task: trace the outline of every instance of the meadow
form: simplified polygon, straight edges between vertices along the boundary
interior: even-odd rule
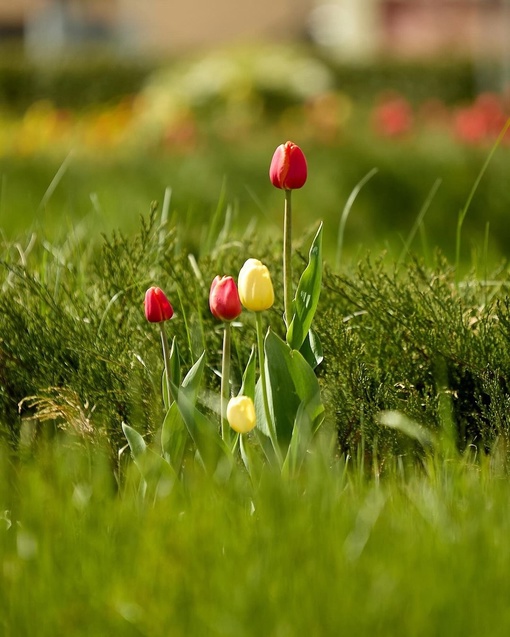
[[[47,99],[2,113],[0,214],[1,240],[0,351],[0,635],[274,635],[506,635],[508,631],[508,483],[510,327],[506,169],[505,103],[495,96],[472,99],[468,105],[426,108],[394,94],[361,102],[329,85],[308,96],[266,88],[254,69],[252,85],[241,84],[232,68],[220,90],[207,84],[202,93],[185,77],[203,77],[193,65],[175,76],[159,70],[136,95],[80,112]],[[231,323],[230,393],[252,395],[257,409],[257,429],[237,437],[220,434],[224,324],[210,312],[209,288],[216,275],[237,275],[249,256],[269,266],[275,302],[263,312],[245,311]],[[274,148],[291,138],[306,154],[309,178],[293,192],[292,287],[316,300],[313,311],[296,296],[294,333],[284,321],[283,191],[270,183],[268,172]],[[176,313],[165,324],[172,346],[172,386],[162,358],[159,327],[144,316],[144,294],[153,285],[163,288]],[[255,382],[262,370],[254,354],[260,323],[274,335],[264,340],[271,407],[268,414]],[[271,421],[286,438],[283,467],[273,458],[267,433]],[[312,374],[321,406],[289,399],[306,393],[299,374]],[[297,326],[312,320],[318,344],[296,336]],[[189,87],[189,95],[167,102],[175,85]],[[313,251],[322,220],[322,252]],[[283,372],[274,352],[281,353],[289,371]],[[288,411],[294,409],[289,431],[284,431]],[[205,71],[219,68],[214,57]],[[295,373],[288,356],[301,365]]]

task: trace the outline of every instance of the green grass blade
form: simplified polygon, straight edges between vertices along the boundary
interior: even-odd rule
[[[335,263],[335,269],[338,270],[342,259],[344,240],[346,222],[349,216],[353,205],[358,195],[363,187],[373,176],[377,174],[378,170],[377,168],[373,168],[362,178],[354,188],[349,196],[343,209],[339,224]]]
[[[510,126],[510,117],[506,122],[487,157],[473,185],[463,208],[460,212],[457,220],[456,237],[455,262],[456,278],[457,284],[460,278],[459,265],[460,267],[461,237],[462,227],[467,213],[475,194],[482,179],[496,151],[500,145]]]

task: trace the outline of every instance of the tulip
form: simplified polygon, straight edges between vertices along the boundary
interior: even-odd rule
[[[248,396],[238,396],[231,399],[230,400],[227,407],[227,417],[230,427],[235,431],[241,434],[245,434],[249,432],[255,427],[256,421],[256,415],[253,401]]]
[[[271,441],[280,467],[283,462],[277,440],[276,431],[269,406],[265,366],[264,343],[262,320],[262,311],[270,308],[274,302],[274,291],[270,275],[266,266],[256,259],[248,259],[239,272],[238,285],[241,302],[245,308],[256,312],[256,329],[259,366],[264,410]]]
[[[171,319],[173,315],[173,309],[164,292],[158,287],[153,286],[147,290],[145,297],[145,314],[146,318],[149,322],[158,323]]]
[[[289,190],[301,188],[305,183],[307,178],[307,165],[305,157],[300,147],[292,142],[288,141],[278,146],[274,153],[270,166],[269,173],[271,182],[275,187],[286,190]]]
[[[268,268],[258,260],[254,259],[248,259],[240,270],[238,280],[239,295],[242,305],[247,309],[252,311],[259,312],[269,309],[274,304],[274,292],[272,283]]]
[[[292,299],[293,295],[292,284],[291,244],[292,226],[291,190],[300,188],[305,184],[307,177],[307,165],[305,157],[300,147],[289,141],[278,146],[273,155],[269,171],[269,175],[272,183],[275,187],[285,190],[284,225],[283,232],[284,236],[283,255],[284,310],[285,314],[285,321],[288,329],[292,320]]]
[[[173,398],[172,393],[170,369],[170,353],[168,341],[165,329],[165,321],[171,319],[174,313],[173,309],[164,292],[158,287],[153,286],[147,290],[145,297],[145,313],[146,319],[150,322],[159,324],[162,346],[165,369],[166,385],[167,396],[169,401]]]
[[[221,277],[216,276],[211,285],[209,299],[209,303],[210,309],[215,318],[224,321],[231,321],[235,319],[240,315],[242,308],[237,287],[232,277],[228,276]]]
[[[212,313],[216,318],[225,322],[222,359],[221,385],[220,402],[220,411],[222,439],[228,443],[229,441],[229,432],[226,415],[226,406],[228,399],[230,388],[231,321],[238,317],[242,310],[242,307],[236,285],[232,277],[228,276],[221,277],[216,276],[211,285],[209,299],[209,305]]]

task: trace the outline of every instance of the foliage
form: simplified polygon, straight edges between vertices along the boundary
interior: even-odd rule
[[[69,389],[73,391],[75,398],[72,409],[94,424],[95,432],[102,433],[114,442],[119,440],[118,418],[127,418],[133,411],[151,423],[152,378],[147,374],[144,347],[149,337],[141,329],[137,314],[143,315],[140,297],[158,263],[159,237],[154,226],[156,216],[153,212],[148,222],[144,222],[138,235],[129,239],[118,233],[105,240],[101,249],[84,256],[84,246],[80,244],[59,249],[48,244],[37,246],[31,254],[15,254],[14,247],[7,247],[3,267],[3,292],[0,298],[2,318],[1,368],[2,382],[0,397],[2,429],[12,439],[17,439],[19,432],[18,404],[25,419],[38,414],[38,409],[44,399],[44,420],[55,420],[74,427],[74,419],[68,416]]]
[[[92,160],[72,156],[59,174],[64,158],[0,158],[1,185],[0,210],[3,230],[9,240],[18,241],[25,233],[33,231],[52,242],[62,243],[68,234],[97,241],[102,231],[108,234],[120,227],[129,235],[137,230],[139,217],[153,198],[163,201],[165,188],[171,188],[170,210],[182,229],[178,239],[181,247],[196,253],[205,251],[204,246],[221,250],[220,241],[216,246],[208,239],[210,219],[220,219],[218,231],[224,226],[236,237],[249,236],[255,230],[262,240],[273,235],[280,225],[280,205],[276,191],[267,193],[267,147],[273,145],[275,133],[267,132],[256,139],[246,138],[242,144],[218,143],[206,145],[194,154],[159,156],[136,155],[129,158],[108,158],[101,153]],[[436,145],[421,145],[412,140],[393,143],[360,139],[332,147],[311,143],[306,154],[311,167],[308,181],[294,210],[295,240],[310,242],[311,225],[319,213],[324,222],[324,258],[333,264],[338,250],[337,236],[342,209],[354,187],[376,166],[379,171],[362,189],[355,201],[345,227],[342,258],[358,260],[367,247],[377,254],[387,248],[399,255],[411,237],[410,249],[427,257],[437,245],[449,258],[454,259],[457,217],[487,155],[487,151],[445,145],[444,139]],[[484,236],[487,231],[489,268],[495,267],[510,245],[510,235],[506,215],[510,200],[505,178],[508,149],[503,147],[497,152],[479,186],[463,225],[461,261],[469,264],[484,260]],[[411,234],[418,220],[418,232]],[[425,214],[420,213],[428,199]]]
[[[133,423],[153,436],[162,420],[158,336],[146,328],[142,305],[144,290],[155,281],[163,284],[176,309],[170,332],[181,344],[181,365],[188,370],[206,348],[208,371],[221,369],[221,330],[208,310],[206,272],[237,272],[249,252],[254,253],[256,239],[230,243],[230,250],[198,255],[197,263],[179,250],[179,229],[162,227],[155,210],[137,233],[129,238],[118,234],[105,237],[100,246],[86,250],[84,244],[42,245],[38,241],[20,257],[20,245],[4,243],[2,294],[0,298],[0,420],[3,433],[17,447],[23,422],[34,417],[44,431],[52,421],[82,433],[86,438],[104,437],[110,441],[113,458],[122,439],[120,422]],[[324,350],[324,360],[318,369],[329,424],[337,429],[342,449],[352,454],[363,441],[368,452],[377,446],[380,459],[409,448],[406,438],[379,426],[379,413],[396,409],[433,432],[452,422],[460,450],[471,443],[488,450],[497,439],[508,439],[508,339],[510,327],[510,309],[505,292],[509,283],[507,268],[459,279],[445,260],[438,257],[433,267],[418,260],[408,260],[398,267],[389,267],[385,259],[363,259],[357,267],[345,266],[339,274],[326,269],[314,325]],[[250,323],[233,329],[233,386],[239,388],[256,331]],[[282,299],[279,245],[266,242],[256,253],[273,264],[276,298]],[[211,371],[205,374],[202,400],[209,405],[211,396],[218,395],[219,382]],[[277,329],[283,309],[280,301],[269,313]]]
[[[508,272],[502,269],[482,281],[471,276],[457,284],[454,270],[440,257],[432,270],[416,260],[404,268],[387,270],[382,261],[365,260],[354,273],[325,276],[325,302],[318,314],[318,329],[324,346],[326,402],[333,410],[343,448],[352,451],[364,439],[367,449],[376,446],[382,458],[389,449],[398,450],[402,441],[392,432],[384,436],[377,416],[383,410],[397,410],[432,432],[453,429],[455,442],[461,450],[472,443],[483,450],[489,450],[497,439],[508,440],[510,432],[508,414],[509,361],[507,344],[509,319],[507,298]]]

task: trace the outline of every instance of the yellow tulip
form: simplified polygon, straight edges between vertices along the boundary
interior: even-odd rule
[[[256,416],[253,401],[248,396],[236,396],[238,397],[231,398],[227,406],[226,414],[230,427],[235,431],[242,434],[248,433],[250,431],[255,427],[256,421]]]
[[[274,292],[272,283],[268,268],[258,260],[254,259],[248,259],[240,270],[238,280],[238,289],[241,302],[246,309],[257,312],[263,311],[268,309],[274,304]]]

